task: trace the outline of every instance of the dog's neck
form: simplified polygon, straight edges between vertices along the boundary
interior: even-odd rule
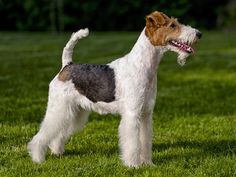
[[[145,27],[144,29],[141,33],[137,41],[132,49],[128,55],[128,58],[131,60],[128,62],[133,62],[134,65],[142,67],[144,69],[154,69],[156,70],[160,62],[163,55],[166,50],[163,47],[159,46],[153,46],[148,38],[145,33]]]

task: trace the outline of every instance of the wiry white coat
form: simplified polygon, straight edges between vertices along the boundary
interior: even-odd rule
[[[58,75],[52,80],[50,84],[48,102],[46,114],[39,131],[34,137],[28,145],[29,152],[34,162],[40,162],[44,161],[46,150],[48,146],[54,154],[59,155],[64,152],[64,144],[73,133],[78,129],[82,129],[86,122],[90,112],[93,111],[103,114],[110,113],[121,115],[121,120],[119,128],[119,141],[121,152],[121,158],[126,166],[136,167],[142,164],[152,164],[151,152],[152,146],[152,114],[155,103],[156,96],[157,74],[157,68],[164,52],[171,50],[175,51],[183,55],[183,53],[168,45],[164,46],[153,46],[145,34],[144,28],[136,43],[129,54],[110,63],[109,66],[114,69],[116,86],[115,93],[116,100],[110,103],[100,102],[94,103],[76,90],[72,81],[63,82],[58,79]],[[88,35],[88,28],[73,34],[63,51],[63,56],[62,67],[66,66],[72,59],[73,48],[79,39]],[[195,29],[188,27],[182,33],[196,33]],[[180,38],[185,41],[194,39],[188,39],[187,35]],[[188,56],[185,54],[181,59]]]

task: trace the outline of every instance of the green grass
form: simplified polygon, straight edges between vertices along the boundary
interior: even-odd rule
[[[55,35],[43,33],[6,33],[0,32],[0,39],[0,173],[0,177],[9,176],[50,176],[150,176],[171,177],[176,176],[211,177],[236,176],[236,57],[236,33],[204,32],[203,38],[196,46],[197,51],[195,56],[188,58],[187,64],[181,68],[176,61],[176,55],[171,53],[166,54],[158,69],[158,96],[153,117],[154,121],[153,130],[153,160],[156,166],[148,167],[142,167],[138,169],[129,169],[123,166],[119,158],[117,130],[119,123],[119,117],[110,115],[101,116],[95,113],[90,116],[90,120],[84,130],[72,137],[66,146],[65,154],[60,158],[47,154],[45,163],[39,165],[32,162],[27,153],[26,144],[37,131],[44,114],[47,102],[48,84],[61,67],[61,52],[70,35],[71,34]],[[130,50],[138,36],[138,33],[127,33],[92,33],[87,39],[80,41],[75,51],[74,60],[81,63],[104,63],[125,54]]]

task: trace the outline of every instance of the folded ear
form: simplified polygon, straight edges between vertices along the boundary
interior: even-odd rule
[[[165,25],[168,22],[166,21],[170,18],[168,16],[161,12],[156,11],[146,16],[146,26],[150,28],[158,28]]]

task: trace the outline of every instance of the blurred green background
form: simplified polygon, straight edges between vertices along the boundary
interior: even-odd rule
[[[206,0],[202,1],[196,0],[177,0],[179,1],[161,0],[154,1],[146,0],[108,0],[56,0],[0,0],[0,18],[1,16],[0,30],[35,31],[54,31],[58,32],[63,31],[73,31],[83,27],[88,27],[93,30],[100,31],[104,31],[111,30],[115,31],[120,30],[134,30],[139,31],[144,27],[144,16],[155,10],[159,10],[171,16],[178,17],[182,23],[188,24],[205,29],[217,29],[236,30],[236,0]]]

